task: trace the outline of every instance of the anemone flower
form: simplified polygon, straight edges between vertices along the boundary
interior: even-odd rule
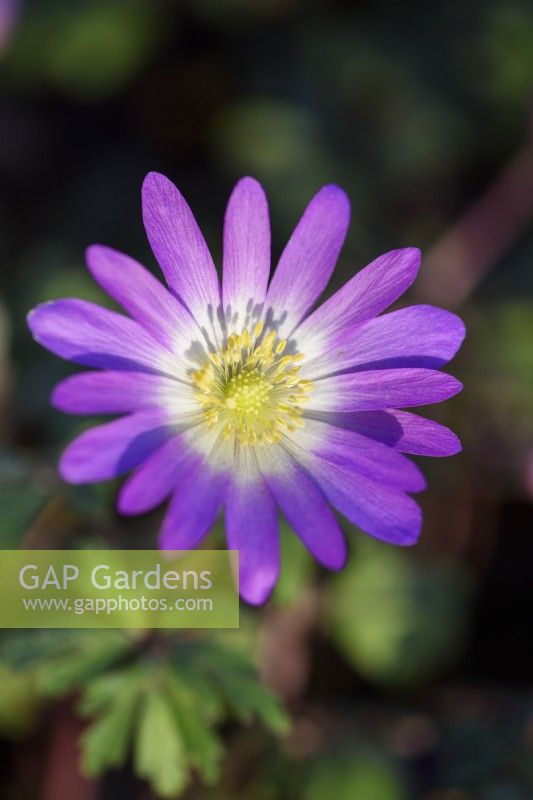
[[[97,283],[127,312],[127,316],[78,299],[62,299],[43,304],[28,314],[34,339],[57,355],[93,369],[67,378],[53,390],[52,405],[69,414],[118,414],[120,418],[86,431],[68,446],[59,464],[63,480],[76,484],[103,481],[131,471],[118,496],[118,510],[125,515],[143,514],[171,498],[159,538],[161,549],[191,549],[201,543],[223,507],[228,547],[240,551],[240,593],[250,604],[264,603],[278,578],[280,560],[278,508],[319,563],[333,570],[342,568],[346,558],[346,543],[333,508],[373,537],[398,545],[412,545],[419,537],[422,513],[410,494],[426,488],[420,469],[404,455],[449,456],[462,449],[453,431],[402,409],[440,402],[458,393],[461,383],[438,369],[453,357],[464,337],[464,323],[450,312],[426,305],[415,305],[381,315],[415,281],[421,254],[416,248],[397,249],[377,258],[322,304],[314,308],[334,269],[349,223],[349,204],[344,191],[333,185],[323,187],[310,202],[286,246],[270,282],[270,224],[266,197],[259,183],[248,176],[238,182],[230,198],[224,221],[222,286],[204,238],[186,201],[167,177],[151,172],[144,181],[142,203],[145,231],[168,288],[131,257],[99,244],[87,249],[88,268]]]

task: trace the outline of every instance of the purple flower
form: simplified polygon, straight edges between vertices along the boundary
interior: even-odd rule
[[[35,340],[61,357],[95,369],[66,378],[54,389],[52,401],[57,409],[74,414],[120,414],[120,418],[83,433],[63,452],[60,475],[70,483],[91,483],[131,472],[118,497],[118,509],[129,516],[146,512],[171,498],[159,541],[163,549],[191,549],[200,543],[224,507],[228,546],[240,550],[240,592],[253,605],[266,601],[279,573],[278,507],[318,562],[331,569],[341,569],[346,559],[345,540],[331,506],[372,536],[397,545],[412,545],[420,535],[421,511],[409,494],[426,488],[422,473],[404,454],[448,456],[462,449],[453,431],[401,409],[443,401],[461,390],[459,381],[438,369],[453,357],[465,336],[464,324],[454,314],[422,304],[379,316],[415,281],[421,253],[412,247],[393,251],[376,259],[322,305],[312,310],[331,276],[349,225],[349,203],[343,191],[334,185],[323,187],[309,204],[283,252],[270,284],[270,227],[266,196],[257,181],[244,177],[234,188],[225,215],[222,288],[208,248],[190,209],[176,187],[164,176],[151,172],[143,185],[143,216],[148,238],[166,279],[168,290],[131,257],[97,244],[87,249],[87,262],[93,277],[129,316],[78,299],[62,299],[38,306],[28,317]]]

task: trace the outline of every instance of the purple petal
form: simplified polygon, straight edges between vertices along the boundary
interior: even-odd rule
[[[229,478],[224,473],[211,471],[206,465],[198,463],[184,479],[172,498],[160,535],[159,545],[161,549],[169,550],[194,549],[213,526],[221,509]]]
[[[404,456],[387,446],[352,430],[343,430],[321,421],[308,419],[305,427],[301,432],[294,435],[294,439],[300,442],[306,451],[327,461],[355,472],[383,485],[411,492],[418,492],[426,489],[426,480],[417,466]]]
[[[130,515],[142,514],[155,508],[167,499],[176,488],[187,482],[198,466],[203,460],[200,456],[192,451],[182,436],[174,436],[167,441],[142,464],[125,482],[120,491],[117,503],[118,510],[123,514]]]
[[[388,412],[401,426],[402,434],[395,446],[398,450],[415,455],[424,455],[434,457],[442,457],[454,455],[462,451],[462,445],[455,433],[448,428],[436,422],[405,411],[397,410],[389,410]]]
[[[91,367],[113,369],[172,373],[175,369],[175,359],[156,342],[136,321],[87,301],[72,299],[63,299],[49,302],[38,306],[28,314],[28,324],[36,341],[60,357]]]
[[[224,227],[223,292],[223,303],[225,314],[229,309],[231,321],[238,316],[229,327],[241,330],[244,325],[249,323],[246,317],[252,318],[252,311],[264,303],[270,268],[270,226],[267,200],[261,185],[255,180],[246,176],[237,183],[230,198],[226,211]]]
[[[337,570],[344,566],[347,554],[345,538],[335,517],[331,510],[325,497],[313,479],[294,461],[287,457],[283,473],[264,475],[275,499],[289,523],[315,558],[326,568]]]
[[[65,450],[60,461],[59,471],[65,481],[75,484],[96,482],[113,478],[136,467],[157,449],[172,435],[174,428],[160,411],[148,410],[136,413],[86,431],[73,441]]]
[[[415,406],[436,403],[448,399],[462,390],[462,384],[452,376],[432,369],[400,368],[398,369],[373,370],[344,374],[318,380],[310,397],[309,407],[314,411],[358,411],[387,409],[393,407]]]
[[[101,371],[103,372],[85,372],[68,377],[57,385],[54,389],[51,400],[54,407],[64,412],[74,414],[117,414],[128,413],[159,406],[163,406],[178,413],[192,413],[198,408],[189,387],[171,378],[151,373]]]
[[[462,450],[461,444],[455,433],[448,428],[436,422],[405,411],[389,409],[387,411],[328,414],[320,415],[323,420],[340,428],[356,431],[365,436],[383,443],[399,451],[415,455],[438,457],[445,457],[457,454]]]
[[[145,178],[142,191],[143,217],[149,242],[170,287],[189,310],[200,326],[210,331],[220,305],[220,287],[215,267],[205,241],[189,206],[174,184],[163,175],[153,172]]]
[[[306,466],[322,489],[331,503],[354,524],[373,537],[398,545],[406,546],[414,544],[419,537],[422,521],[420,509],[413,499],[399,491],[370,480],[350,470],[315,457],[306,460]]]
[[[348,198],[340,188],[334,185],[329,185],[322,188],[310,202],[282,254],[269,288],[266,301],[267,319],[270,311],[275,320],[279,320],[278,331],[280,338],[287,338],[324,290],[332,273],[345,238],[349,223],[350,210]]]
[[[435,307],[419,305],[405,308],[370,320],[362,324],[356,323],[336,333],[327,346],[323,354],[306,365],[305,375],[315,379],[321,376],[348,369],[363,368],[385,369],[403,367],[439,368],[453,358],[465,337],[465,326],[457,315]]]
[[[415,279],[420,265],[421,252],[415,248],[406,248],[392,251],[379,257],[359,272],[337,292],[310,315],[299,327],[295,334],[303,352],[309,352],[310,345],[314,351],[322,352],[328,341],[339,331],[349,325],[363,322],[376,316],[388,307],[406,291]]]
[[[228,548],[239,551],[239,587],[241,596],[250,604],[257,605],[264,603],[271,592],[279,573],[280,555],[279,532],[275,501],[267,485],[258,477],[257,481],[244,484],[233,483],[226,498],[225,509],[225,519]]]
[[[184,353],[194,340],[204,339],[192,317],[173,295],[144,267],[132,258],[108,247],[100,245],[93,245],[87,249],[86,256],[89,269],[97,283],[156,339],[167,349],[173,352]]]

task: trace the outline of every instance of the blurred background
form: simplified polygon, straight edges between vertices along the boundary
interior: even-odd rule
[[[155,268],[140,221],[140,185],[152,168],[171,176],[189,200],[218,259],[225,199],[242,174],[257,176],[269,195],[276,256],[310,197],[324,183],[339,182],[352,198],[352,226],[329,293],[377,255],[398,246],[420,246],[425,254],[421,276],[403,302],[429,302],[455,310],[467,321],[468,338],[452,370],[467,386],[460,396],[428,413],[458,431],[465,451],[453,459],[423,463],[430,487],[421,500],[426,518],[421,543],[409,551],[394,550],[346,526],[352,553],[346,570],[333,576],[315,566],[295,538],[284,531],[283,575],[272,601],[260,611],[243,608],[241,630],[161,639],[148,633],[4,632],[0,638],[0,797],[10,800],[148,800],[161,797],[273,800],[528,800],[533,797],[532,608],[533,442],[533,5],[527,0],[364,1],[312,0],[0,0],[0,547],[153,547],[161,513],[126,521],[112,510],[116,485],[75,488],[62,485],[54,469],[60,449],[90,421],[60,415],[47,404],[51,387],[72,368],[35,346],[25,326],[26,310],[47,298],[77,296],[109,304],[84,271],[83,248],[93,242],[109,243]]]

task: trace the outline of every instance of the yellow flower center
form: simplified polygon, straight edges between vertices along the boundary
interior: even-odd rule
[[[241,372],[233,376],[227,385],[225,393],[226,397],[226,406],[237,414],[258,416],[270,397],[272,386],[263,373],[256,368],[244,368]]]
[[[286,340],[277,341],[276,331],[271,331],[263,337],[263,322],[258,322],[251,332],[246,328],[239,334],[230,335],[224,348],[219,353],[211,352],[204,366],[191,374],[195,395],[201,406],[206,424],[210,427],[219,426],[223,437],[227,439],[234,437],[239,444],[273,443],[280,440],[283,430],[292,430],[303,425],[303,408],[313,387],[312,382],[299,377],[300,363],[304,357],[301,353],[283,355],[287,344]]]

